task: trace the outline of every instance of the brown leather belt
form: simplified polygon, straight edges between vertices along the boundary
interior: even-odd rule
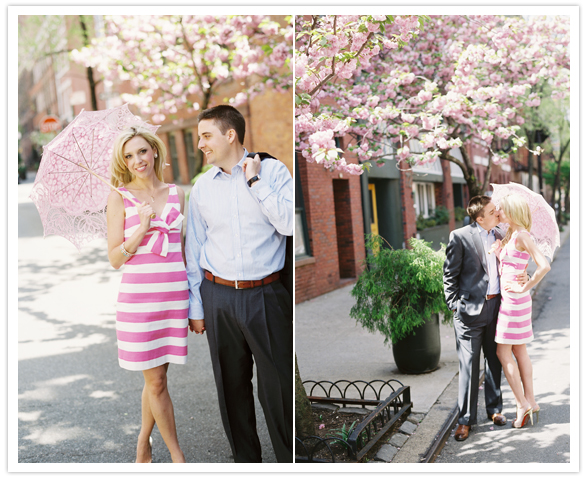
[[[213,274],[206,270],[204,272],[205,278],[211,282],[231,287],[237,289],[247,289],[256,287],[272,283],[280,278],[280,271],[276,272],[262,279],[256,280],[242,281],[238,281],[226,280],[219,277],[215,277]]]
[[[490,300],[499,296],[501,295],[499,293],[497,294],[486,295],[486,300]]]

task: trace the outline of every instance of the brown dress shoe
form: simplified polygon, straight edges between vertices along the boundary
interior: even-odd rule
[[[503,414],[499,413],[495,413],[491,415],[488,415],[488,418],[493,421],[494,424],[501,426],[505,425],[507,421],[507,419]]]
[[[467,439],[469,435],[469,432],[471,428],[471,426],[465,425],[459,425],[455,433],[455,440],[459,441],[463,441]]]

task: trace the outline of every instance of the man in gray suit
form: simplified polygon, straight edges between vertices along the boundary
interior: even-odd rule
[[[502,414],[502,398],[500,386],[502,367],[496,353],[495,333],[498,313],[501,300],[498,267],[499,263],[495,253],[490,252],[494,241],[503,239],[503,232],[497,227],[499,220],[495,206],[487,196],[476,196],[470,200],[467,210],[472,223],[452,232],[446,250],[446,260],[444,266],[444,284],[445,298],[448,308],[453,311],[454,326],[459,364],[459,391],[458,400],[459,410],[458,427],[454,438],[459,441],[467,439],[472,425],[477,424],[477,407],[479,384],[480,353],[482,348],[485,359],[485,405],[488,418],[498,425],[506,425],[506,418]],[[524,271],[519,278],[522,283],[528,278]]]

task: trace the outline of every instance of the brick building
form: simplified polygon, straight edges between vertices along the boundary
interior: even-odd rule
[[[295,299],[298,303],[320,295],[353,282],[362,270],[362,262],[365,256],[364,232],[360,176],[350,176],[337,172],[330,172],[321,165],[307,162],[300,154],[296,154],[296,218],[295,241]],[[346,156],[347,163],[353,161]]]
[[[422,238],[433,243],[435,247],[447,242],[450,232],[463,224],[455,220],[454,207],[466,207],[469,200],[468,189],[461,169],[455,164],[440,160],[432,164],[410,167],[389,159],[382,167],[375,167],[359,176],[347,177],[340,173],[328,171],[321,165],[308,162],[298,153],[296,162],[296,304],[354,282],[360,273],[365,253],[365,235],[371,233],[379,234],[394,248],[405,248],[410,237]],[[430,217],[438,206],[447,207],[449,214],[449,223],[417,231],[417,216]],[[474,144],[468,146],[468,152],[473,159],[476,176],[482,181],[487,165],[486,148]],[[512,158],[508,164],[493,167],[491,182],[506,183],[511,180]],[[450,153],[460,159],[460,150],[454,149]],[[416,152],[419,145],[415,140],[411,146]],[[346,161],[354,156],[345,153]]]

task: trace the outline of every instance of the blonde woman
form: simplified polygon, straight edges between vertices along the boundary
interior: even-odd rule
[[[501,200],[499,214],[501,222],[510,224],[503,241],[496,243],[496,252],[500,258],[501,292],[502,299],[499,312],[496,331],[497,355],[501,363],[508,382],[514,394],[517,407],[516,417],[511,427],[520,428],[526,425],[528,421],[533,425],[533,413],[538,418],[539,407],[535,399],[532,379],[532,364],[525,345],[533,340],[531,315],[532,311],[532,301],[529,291],[538,284],[550,269],[550,265],[533,241],[529,232],[532,225],[532,218],[528,203],[519,195],[508,195]],[[522,285],[516,281],[516,277],[527,265],[531,256],[538,268],[529,281]]]
[[[185,364],[187,360],[187,341],[189,296],[182,233],[184,194],[182,189],[163,181],[163,170],[165,162],[165,148],[161,140],[149,131],[141,128],[132,128],[120,134],[114,145],[111,169],[113,185],[133,200],[123,198],[115,190],[109,195],[107,209],[109,261],[116,270],[125,265],[118,297],[116,321],[119,363],[125,370],[142,371],[145,382],[142,394],[142,422],[137,444],[136,462],[146,463],[152,460],[151,432],[156,422],[174,463],[186,462],[178,442],[173,407],[167,386],[167,370],[170,363]]]

